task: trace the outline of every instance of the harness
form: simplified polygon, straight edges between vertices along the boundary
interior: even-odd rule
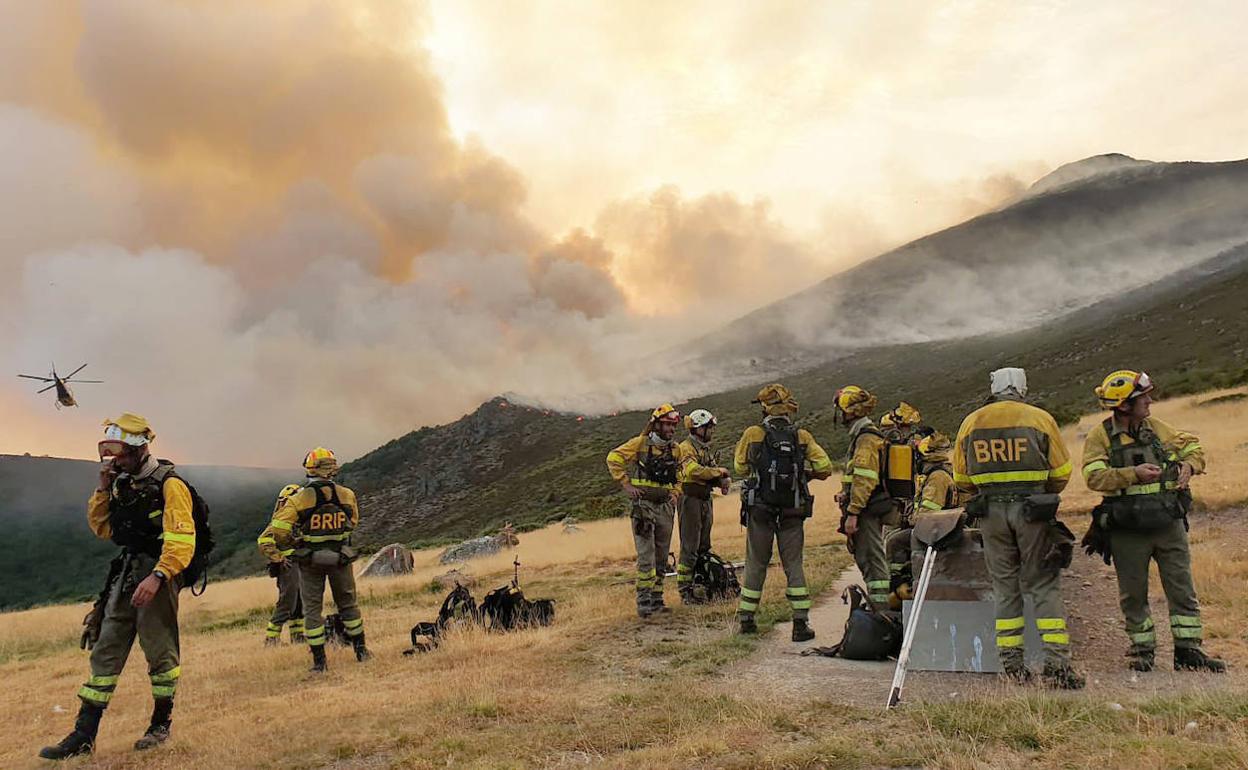
[[[300,541],[303,547],[315,550],[329,549],[339,550],[350,544],[351,533],[353,529],[352,515],[354,511],[347,505],[340,501],[337,485],[329,480],[318,480],[310,483],[305,487],[313,490],[317,500],[317,505],[309,509],[299,512],[298,524],[301,534]],[[321,489],[329,489],[329,498],[322,495]]]
[[[163,485],[167,478],[177,476],[172,465],[160,463],[153,472],[139,479],[127,474],[119,475],[113,482],[109,504],[109,522],[112,542],[132,553],[140,553],[159,558],[162,549],[164,496]]]
[[[1156,464],[1164,470],[1159,481],[1146,484],[1133,484],[1123,489],[1104,494],[1102,505],[1102,524],[1108,528],[1143,531],[1161,528],[1178,519],[1185,519],[1191,503],[1190,491],[1178,489],[1179,460],[1176,453],[1165,448],[1154,430],[1147,424],[1142,424],[1135,434],[1125,431],[1115,431],[1112,416],[1101,423],[1109,442],[1109,464],[1115,468],[1126,468],[1145,463]],[[1125,443],[1127,435],[1133,439],[1132,443]]]

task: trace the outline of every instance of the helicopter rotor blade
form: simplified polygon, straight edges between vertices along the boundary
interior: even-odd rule
[[[81,371],[89,364],[85,363],[79,367],[72,372],[68,375],[62,378],[64,380],[68,380]]]
[[[99,380],[75,380],[65,379],[61,381],[67,384],[100,384],[104,382]]]
[[[55,381],[51,378],[22,374],[18,374],[17,377],[24,378],[46,382],[53,382]]]
[[[41,394],[50,390],[51,390],[56,387],[55,383],[52,385],[50,385],[38,391],[37,390],[37,394]]]

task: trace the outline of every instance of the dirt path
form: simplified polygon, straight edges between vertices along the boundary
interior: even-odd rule
[[[1225,676],[1173,672],[1166,620],[1169,614],[1155,578],[1150,600],[1160,633],[1156,672],[1141,675],[1127,670],[1124,659],[1127,643],[1122,628],[1113,568],[1079,552],[1063,579],[1076,667],[1087,674],[1089,684],[1082,697],[1133,699],[1187,691],[1248,688],[1248,666],[1231,655],[1232,671]],[[827,646],[839,641],[848,610],[840,599],[840,590],[850,582],[861,582],[856,567],[843,572],[836,586],[812,609],[811,622],[819,637],[813,642],[798,645],[789,641],[789,624],[780,624],[762,641],[757,652],[727,672],[724,685],[739,693],[742,689],[783,700],[807,698],[867,707],[884,704],[894,671],[895,662],[874,663],[800,655],[802,649],[812,646]],[[912,672],[906,682],[907,701],[990,697],[1018,691],[1016,687],[1000,684],[994,675]],[[1203,515],[1193,523],[1193,538],[1212,538],[1232,544],[1242,543],[1248,535],[1245,511],[1233,510]],[[1212,652],[1223,653],[1216,641],[1209,645]]]

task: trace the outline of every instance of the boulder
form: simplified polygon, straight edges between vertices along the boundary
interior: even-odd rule
[[[392,576],[412,573],[414,565],[414,558],[410,549],[400,543],[393,543],[381,549],[369,559],[359,572],[360,577],[377,577]]]
[[[431,585],[441,590],[449,590],[453,588],[457,585],[461,585],[468,588],[475,586],[477,581],[472,575],[461,571],[457,569],[453,569],[443,574],[436,576],[431,580]]]

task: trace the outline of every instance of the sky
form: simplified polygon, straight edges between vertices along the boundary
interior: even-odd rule
[[[497,393],[514,393],[555,406],[635,406],[638,359],[657,344],[687,340],[892,247],[1002,205],[1060,164],[1107,151],[1156,160],[1214,160],[1242,158],[1248,130],[1248,48],[1241,43],[1248,11],[1244,3],[884,2],[320,2],[219,0],[0,1],[0,270],[0,372],[38,374],[83,363],[106,384],[79,387],[80,409],[58,411],[26,381],[0,376],[0,452],[91,456],[102,419],[124,410],[145,413],[157,428],[160,453],[186,462],[286,466],[320,443],[351,458],[411,429],[455,419]]]

